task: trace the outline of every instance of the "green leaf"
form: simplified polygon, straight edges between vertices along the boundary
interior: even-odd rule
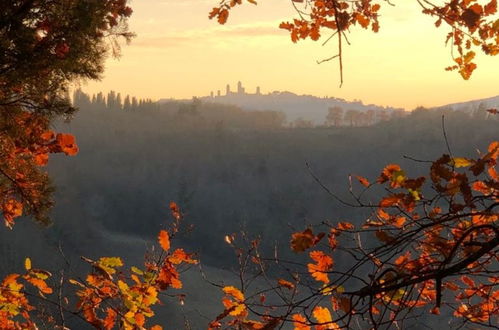
[[[138,268],[134,266],[132,266],[131,269],[132,272],[139,275],[144,275],[144,272]]]
[[[123,266],[123,262],[122,262],[121,258],[117,257],[103,257],[101,258],[100,258],[98,263],[103,267],[109,267],[113,268],[115,267],[119,267]]]

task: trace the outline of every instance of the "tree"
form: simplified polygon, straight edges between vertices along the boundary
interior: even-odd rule
[[[313,125],[312,121],[304,119],[301,117],[299,117],[292,122],[292,127],[297,128],[313,128],[314,125]]]
[[[58,116],[70,116],[76,109],[71,106],[68,94],[69,83],[84,79],[98,79],[103,70],[103,62],[111,48],[114,55],[119,55],[118,38],[130,39],[132,35],[127,28],[127,18],[133,13],[126,0],[90,0],[56,1],[13,0],[0,2],[0,192],[0,207],[6,224],[11,228],[15,218],[23,215],[32,215],[39,222],[48,222],[48,211],[52,204],[51,196],[52,190],[48,176],[40,167],[47,164],[49,153],[77,154],[78,149],[73,136],[54,132],[49,129],[51,121]]]
[[[326,119],[326,125],[329,126],[333,125],[334,126],[340,126],[341,122],[343,118],[343,110],[342,108],[338,106],[333,106],[335,107],[329,107],[328,109],[328,113]]]
[[[484,54],[492,56],[499,54],[499,20],[494,16],[497,12],[497,0],[450,0],[437,5],[427,0],[418,1],[422,9],[422,14],[436,18],[435,25],[439,28],[443,23],[450,28],[446,38],[446,43],[451,42],[452,48],[451,53],[454,63],[445,70],[457,70],[464,79],[468,80],[477,66],[473,61],[476,54],[474,49],[480,49]],[[338,50],[337,54],[322,61],[327,61],[338,58],[339,62],[341,85],[343,80],[342,48],[346,39],[346,33],[355,27],[370,29],[374,32],[378,32],[380,27],[379,17],[383,6],[387,4],[394,5],[390,2],[385,0],[292,0],[293,5],[300,17],[290,22],[282,22],[279,27],[289,31],[293,42],[303,39],[317,40],[323,35],[330,33],[332,37],[336,37]],[[244,0],[222,0],[209,14],[209,19],[216,18],[220,24],[225,24],[229,16],[229,11],[234,7],[242,4]],[[252,4],[257,4],[256,0],[246,0]]]
[[[54,291],[47,283],[52,276],[51,272],[33,267],[31,259],[26,257],[24,274],[9,274],[0,283],[0,329],[38,329],[37,324],[43,324],[46,328],[67,329],[65,320],[70,316],[75,316],[98,329],[112,329],[117,326],[121,329],[144,329],[148,319],[154,316],[153,308],[162,302],[159,295],[171,290],[181,288],[180,270],[197,263],[194,255],[186,252],[182,248],[172,249],[171,242],[180,229],[182,214],[177,205],[171,201],[170,208],[174,223],[166,230],[161,230],[158,235],[158,252],[149,251],[145,257],[144,268],[131,267],[129,271],[123,271],[124,263],[120,257],[102,257],[97,260],[82,257],[93,269],[87,276],[76,276],[67,280],[63,275],[59,280],[60,286],[57,300],[52,297]],[[39,312],[33,305],[37,297],[49,304],[43,314]],[[62,296],[62,284],[68,284],[73,288],[68,296]],[[56,317],[51,315],[50,305],[55,305],[58,309]],[[69,306],[69,301],[77,298],[76,307]],[[154,325],[150,330],[161,330],[162,326]],[[184,299],[182,294],[177,294],[177,298],[182,301]],[[35,289],[37,293],[30,293],[29,286]]]
[[[131,107],[130,96],[128,95],[127,94],[124,100],[123,109],[127,111],[131,109]]]
[[[410,178],[398,165],[392,164],[385,167],[374,184],[360,176],[352,176],[359,183],[350,186],[353,202],[343,200],[329,191],[314,174],[314,178],[336,200],[349,206],[369,209],[372,213],[359,228],[348,222],[324,222],[319,226],[312,226],[292,234],[290,244],[292,250],[297,253],[307,252],[309,262],[302,263],[299,258],[288,260],[279,258],[280,252],[276,250],[271,257],[259,252],[259,239],[246,242],[244,234],[238,243],[235,235],[225,239],[235,250],[239,260],[241,288],[227,286],[222,288],[224,310],[209,326],[213,329],[227,326],[245,329],[273,329],[291,323],[295,329],[331,329],[408,327],[412,324],[421,324],[421,316],[428,313],[455,317],[454,326],[470,324],[495,328],[499,320],[499,296],[497,272],[499,239],[499,212],[499,177],[496,166],[499,153],[499,141],[495,141],[476,159],[457,157],[446,154],[430,163],[428,176]],[[365,192],[371,189],[387,193],[375,203],[364,199]],[[253,284],[255,277],[263,277],[267,286],[262,288]]]
[[[338,202],[371,211],[371,215],[359,229],[349,222],[330,223],[308,228],[291,235],[291,249],[297,253],[308,252],[308,263],[279,259],[277,252],[269,258],[259,253],[259,240],[248,241],[249,247],[238,247],[235,236],[226,236],[226,242],[235,247],[240,265],[241,288],[226,286],[222,288],[224,310],[209,326],[216,329],[225,323],[230,328],[272,329],[290,322],[297,329],[323,329],[350,328],[353,322],[374,328],[407,322],[418,310],[435,314],[448,311],[461,320],[487,326],[497,325],[498,305],[497,270],[499,179],[496,167],[499,154],[499,142],[495,141],[475,159],[454,157],[451,151],[434,161],[415,161],[431,164],[427,177],[409,177],[398,165],[390,164],[384,168],[374,184],[359,175],[349,188],[354,202],[344,201],[327,189],[314,174],[314,179]],[[101,63],[106,51],[105,37],[131,37],[126,29],[126,18],[132,13],[125,0],[94,0],[59,2],[24,0],[3,4],[0,13],[1,57],[0,96],[1,118],[0,153],[2,213],[8,227],[24,212],[44,221],[50,203],[48,177],[37,167],[46,164],[49,152],[77,153],[77,148],[73,136],[54,133],[47,128],[56,115],[69,115],[74,111],[67,95],[68,83],[77,78],[96,78],[102,70]],[[133,267],[125,274],[116,270],[124,265],[120,257],[105,257],[94,260],[84,258],[92,267],[92,272],[82,280],[69,280],[76,288],[77,310],[67,308],[60,294],[56,302],[47,298],[53,291],[46,282],[51,273],[33,267],[30,258],[25,259],[25,274],[10,274],[0,284],[0,328],[36,328],[30,299],[36,295],[59,308],[59,321],[52,317],[46,319],[54,327],[65,327],[64,318],[65,313],[78,316],[95,327],[110,329],[116,326],[127,329],[142,328],[154,314],[151,307],[158,302],[158,292],[180,287],[178,265],[197,263],[193,256],[180,249],[171,250],[171,239],[177,232],[182,213],[174,202],[170,207],[174,221],[171,229],[159,231],[160,254],[146,260],[144,269]],[[455,60],[462,76],[467,79],[474,69],[473,51],[463,52],[477,45],[462,43],[469,40],[479,43],[486,54],[496,55],[498,40],[485,45],[497,35],[496,22],[490,24],[486,19],[496,11],[496,0],[483,6],[472,0],[454,1],[438,8],[424,0],[425,14],[436,15],[455,28],[451,36],[461,57]],[[307,0],[312,16],[283,26],[296,38],[317,37],[321,28],[337,30],[341,68],[341,42],[348,27],[357,24],[377,30],[377,13],[380,7],[371,0],[356,1],[330,0],[311,2]],[[210,14],[224,24],[229,9],[243,1],[233,0],[223,3]],[[366,201],[364,191],[377,188],[386,195],[376,202]],[[251,292],[251,284],[258,275],[265,280],[269,287]],[[346,258],[347,269],[339,269],[335,262]],[[24,288],[30,284],[39,292],[34,294]],[[140,106],[151,106],[150,100],[140,100]],[[366,239],[373,235],[378,241],[374,245]],[[104,104],[104,96],[95,98]],[[107,99],[113,105],[114,95]]]

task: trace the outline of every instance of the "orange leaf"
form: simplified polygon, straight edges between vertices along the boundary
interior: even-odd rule
[[[135,321],[138,326],[141,327],[144,325],[145,321],[145,317],[142,313],[138,313],[136,314],[135,315]]]
[[[406,222],[406,218],[404,217],[397,217],[394,222],[393,224],[398,228],[402,228],[405,222]]]
[[[240,302],[244,301],[245,299],[243,293],[238,289],[233,286],[227,286],[222,289],[224,293],[231,296],[236,300]]]
[[[354,229],[354,225],[348,222],[340,222],[339,224],[338,222],[337,228],[340,230],[352,230]]]
[[[365,178],[361,176],[355,176],[357,179],[363,186],[368,187],[369,187],[370,184],[368,180]]]
[[[315,264],[309,263],[307,266],[309,272],[314,279],[325,283],[329,283],[329,280],[327,272],[330,270],[333,265],[333,259],[329,256],[325,254],[321,251],[311,251],[310,256],[315,262]]]
[[[170,248],[170,240],[168,232],[164,230],[161,230],[159,234],[158,239],[160,245],[163,249],[164,251],[168,251]]]
[[[391,179],[394,172],[401,171],[401,170],[400,166],[395,164],[390,164],[385,167],[377,180],[378,183],[383,183]]]
[[[380,207],[390,207],[396,205],[400,202],[401,198],[399,195],[392,195],[390,196],[384,197],[380,202]]]
[[[410,251],[408,251],[403,255],[399,256],[395,261],[395,265],[400,266],[402,266],[409,261],[410,255],[411,257]]]
[[[78,148],[75,142],[75,140],[74,136],[70,134],[66,134],[58,133],[56,137],[56,140],[58,144],[62,151],[63,152],[68,155],[76,155],[78,151]]]
[[[114,309],[108,307],[107,310],[107,314],[103,322],[103,326],[104,328],[109,330],[113,328],[114,327],[117,314],[114,310]]]
[[[294,289],[295,285],[292,283],[288,281],[283,279],[279,279],[278,282],[279,286],[281,286],[291,290],[292,289]]]
[[[227,9],[223,9],[218,12],[218,17],[217,19],[219,24],[225,24],[228,18],[229,14],[228,10]]]
[[[307,325],[307,320],[303,315],[299,314],[294,314],[292,317],[293,321],[293,325],[295,330],[311,330],[310,326]]]
[[[198,261],[192,258],[192,254],[190,254],[186,253],[183,249],[176,249],[168,258],[169,261],[174,264],[179,264],[183,262],[191,264],[197,264]]]

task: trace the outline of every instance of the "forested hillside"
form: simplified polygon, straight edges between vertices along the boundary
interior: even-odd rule
[[[58,269],[64,262],[58,245],[77,268],[79,256],[121,255],[132,263],[139,261],[149,243],[166,223],[169,201],[175,201],[181,206],[192,229],[180,236],[180,245],[198,253],[202,264],[214,275],[220,269],[229,269],[235,260],[233,250],[224,243],[224,235],[243,230],[252,235],[260,235],[268,252],[277,244],[282,256],[289,254],[289,233],[310,223],[319,224],[322,220],[360,222],[365,219],[366,212],[346,207],[333,200],[313,179],[309,169],[330,189],[348,200],[348,174],[376,177],[387,162],[399,163],[411,175],[424,174],[420,163],[402,157],[406,155],[421,160],[431,160],[446,151],[442,128],[442,116],[445,112],[445,128],[453,152],[462,156],[475,156],[476,149],[485,150],[489,142],[499,137],[498,121],[472,117],[462,112],[418,110],[403,118],[384,122],[371,127],[285,128],[282,119],[276,112],[245,112],[235,107],[197,102],[190,104],[172,102],[161,107],[145,102],[134,110],[92,105],[79,100],[81,109],[70,123],[58,122],[56,128],[78,136],[80,152],[73,158],[55,157],[48,169],[55,183],[57,204],[52,213],[54,225],[43,232],[27,219],[20,220],[12,232],[1,231],[0,248],[3,254],[1,272],[13,271],[11,264],[19,264],[28,254],[49,269]],[[189,293],[185,310],[192,322],[205,322],[210,316],[209,308],[199,305],[203,298],[199,275],[191,274],[184,284]],[[168,318],[181,322],[183,314],[174,308],[166,309]],[[215,294],[210,296],[216,307],[219,297]],[[205,313],[206,319],[199,315],[198,309]],[[211,290],[206,282],[202,290]]]

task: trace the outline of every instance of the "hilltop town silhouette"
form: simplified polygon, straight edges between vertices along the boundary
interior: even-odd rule
[[[263,94],[259,85],[255,88],[254,93],[248,93],[242,82],[238,80],[236,90],[232,91],[230,83],[226,85],[225,94],[220,90],[210,92],[209,96],[195,97],[204,102],[208,102],[235,105],[247,111],[254,111],[271,110],[283,112],[289,122],[302,119],[309,121],[314,124],[321,124],[325,121],[331,107],[340,107],[344,113],[349,111],[364,112],[374,112],[379,116],[388,116],[395,112],[400,115],[405,109],[390,107],[385,107],[372,104],[364,105],[361,100],[348,101],[340,98],[330,97],[321,97],[310,95],[300,95],[287,91],[275,91]]]
[[[237,86],[237,91],[232,93],[231,89],[230,84],[226,84],[226,92],[224,96],[237,95],[241,95],[248,94],[250,93],[246,93],[246,89],[243,86],[241,81],[238,81]],[[261,91],[259,86],[257,86],[254,95],[261,95]],[[216,97],[221,97],[221,90],[217,90]],[[210,91],[210,96],[211,98],[215,97],[214,91]]]

